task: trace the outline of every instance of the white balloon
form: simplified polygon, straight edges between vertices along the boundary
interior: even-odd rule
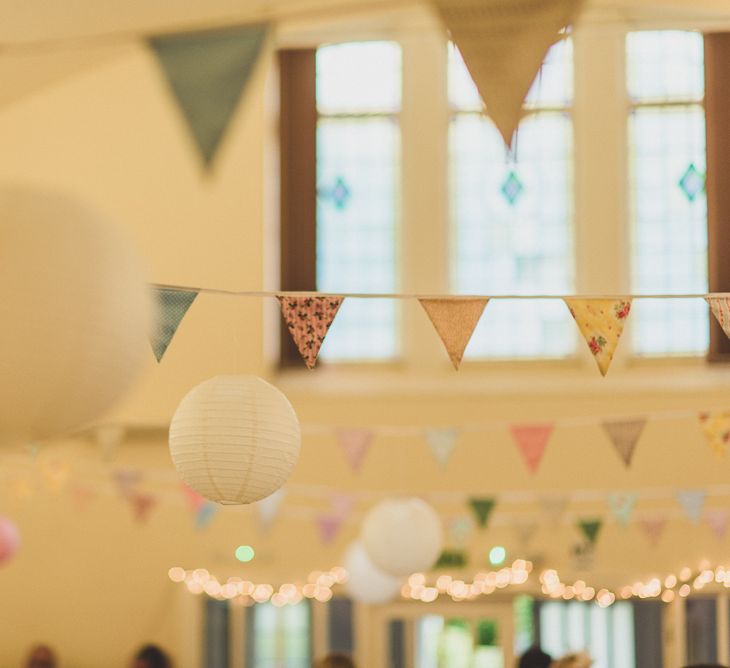
[[[382,604],[391,600],[399,593],[401,586],[400,580],[377,569],[372,563],[365,549],[360,542],[352,543],[346,552],[344,566],[349,576],[346,585],[346,590],[354,601],[369,604]]]
[[[362,526],[361,539],[366,550],[374,565],[386,573],[396,576],[404,576],[417,572],[427,571],[432,568],[442,551],[443,539],[443,530],[439,516],[430,505],[418,498],[386,500],[375,506],[367,515]]]
[[[67,432],[96,418],[125,393],[150,353],[148,337],[153,328],[154,306],[141,261],[128,240],[95,211],[70,197],[24,187],[0,187],[0,384],[0,441],[43,438]]]
[[[171,422],[169,443],[172,460],[182,479],[202,496],[222,504],[248,504],[268,497],[283,485],[289,476],[299,457],[301,442],[300,425],[291,404],[279,390],[257,376],[217,376],[198,385],[183,398]]]

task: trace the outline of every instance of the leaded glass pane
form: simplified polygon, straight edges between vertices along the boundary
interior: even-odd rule
[[[627,85],[630,98],[636,102],[702,101],[704,97],[704,65],[703,39],[701,33],[682,31],[643,31],[631,33],[627,36]]]
[[[396,211],[398,176],[399,131],[397,123],[391,118],[335,118],[320,119],[318,131],[317,281],[318,290],[337,292],[394,292],[397,287],[396,264]],[[397,302],[393,300],[364,300],[351,299],[345,301],[322,349],[322,356],[328,359],[366,359],[394,357],[397,353]]]
[[[317,83],[316,91],[318,111],[322,114],[341,114],[346,113],[361,114],[371,112],[398,112],[401,105],[401,52],[399,46],[392,42],[351,42],[322,47],[317,50]]]
[[[395,112],[399,111],[401,84],[400,49],[397,44],[388,42],[361,42],[322,47],[317,52],[317,99],[320,116],[317,133],[317,286],[320,291],[374,293],[397,291],[397,263],[396,259],[400,157],[400,130]],[[388,359],[398,355],[398,302],[390,300],[347,299],[343,305],[321,351],[321,358],[342,361]]]
[[[450,136],[452,213],[455,229],[454,256],[452,278],[457,292],[473,294],[546,294],[571,292],[573,284],[572,201],[572,122],[565,112],[546,112],[528,116],[520,126],[516,162],[505,162],[503,141],[490,120],[475,114],[458,114],[452,119]],[[573,326],[563,304],[556,301],[493,301],[479,324],[468,350],[470,356],[532,357],[568,355],[574,348]],[[510,190],[516,197],[506,195],[506,185],[516,179],[521,187]]]
[[[690,101],[703,96],[702,37],[696,34],[671,31],[634,33],[628,36],[628,67],[633,96],[640,98],[629,119],[629,131],[632,193],[632,288],[634,292],[667,294],[704,293],[707,289],[707,207],[704,187],[705,169],[705,124],[703,107]],[[708,347],[709,325],[706,304],[701,300],[641,300],[632,314],[633,341],[636,352],[647,355],[704,353]],[[678,53],[687,58],[684,68],[675,75],[666,69]],[[652,100],[661,97],[674,98],[671,106],[654,104]],[[677,104],[677,95],[685,95],[688,104]],[[684,70],[693,67],[694,75]]]

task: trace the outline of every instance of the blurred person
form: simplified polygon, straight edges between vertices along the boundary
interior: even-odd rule
[[[31,648],[25,664],[26,668],[57,668],[58,664],[55,652],[47,645],[40,644]]]
[[[162,649],[154,645],[150,644],[143,647],[139,650],[135,656],[132,664],[132,668],[172,668],[172,661]]]
[[[327,655],[327,656],[315,663],[314,668],[357,668],[352,660],[347,654],[334,652]]]
[[[552,664],[551,668],[590,668],[594,662],[586,653],[571,653],[556,661]]]
[[[550,668],[553,659],[548,654],[541,650],[539,646],[535,645],[525,652],[519,660],[518,664],[518,668]]]

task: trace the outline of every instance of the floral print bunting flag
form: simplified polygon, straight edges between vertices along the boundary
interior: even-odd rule
[[[321,347],[328,331],[344,299],[343,297],[331,296],[293,297],[287,296],[278,296],[283,317],[291,335],[306,365],[310,369],[314,368]]]
[[[607,373],[612,360],[625,324],[630,312],[632,303],[630,299],[620,300],[586,299],[566,299],[565,302],[569,309],[589,347],[603,376]]]

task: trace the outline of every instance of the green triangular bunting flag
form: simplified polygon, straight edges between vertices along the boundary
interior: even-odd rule
[[[602,520],[580,520],[578,523],[578,527],[590,544],[595,544],[602,525]]]
[[[470,506],[474,512],[478,523],[481,528],[485,528],[496,502],[495,498],[473,498],[468,501]]]
[[[156,36],[149,40],[150,46],[155,53],[172,92],[177,100],[207,166],[211,163],[256,62],[267,31],[267,26],[257,24],[222,30]]]
[[[198,295],[198,291],[186,290],[177,290],[158,288],[155,290],[158,309],[158,322],[156,334],[152,338],[151,343],[153,351],[158,362],[160,362],[172,340],[183,318]]]

